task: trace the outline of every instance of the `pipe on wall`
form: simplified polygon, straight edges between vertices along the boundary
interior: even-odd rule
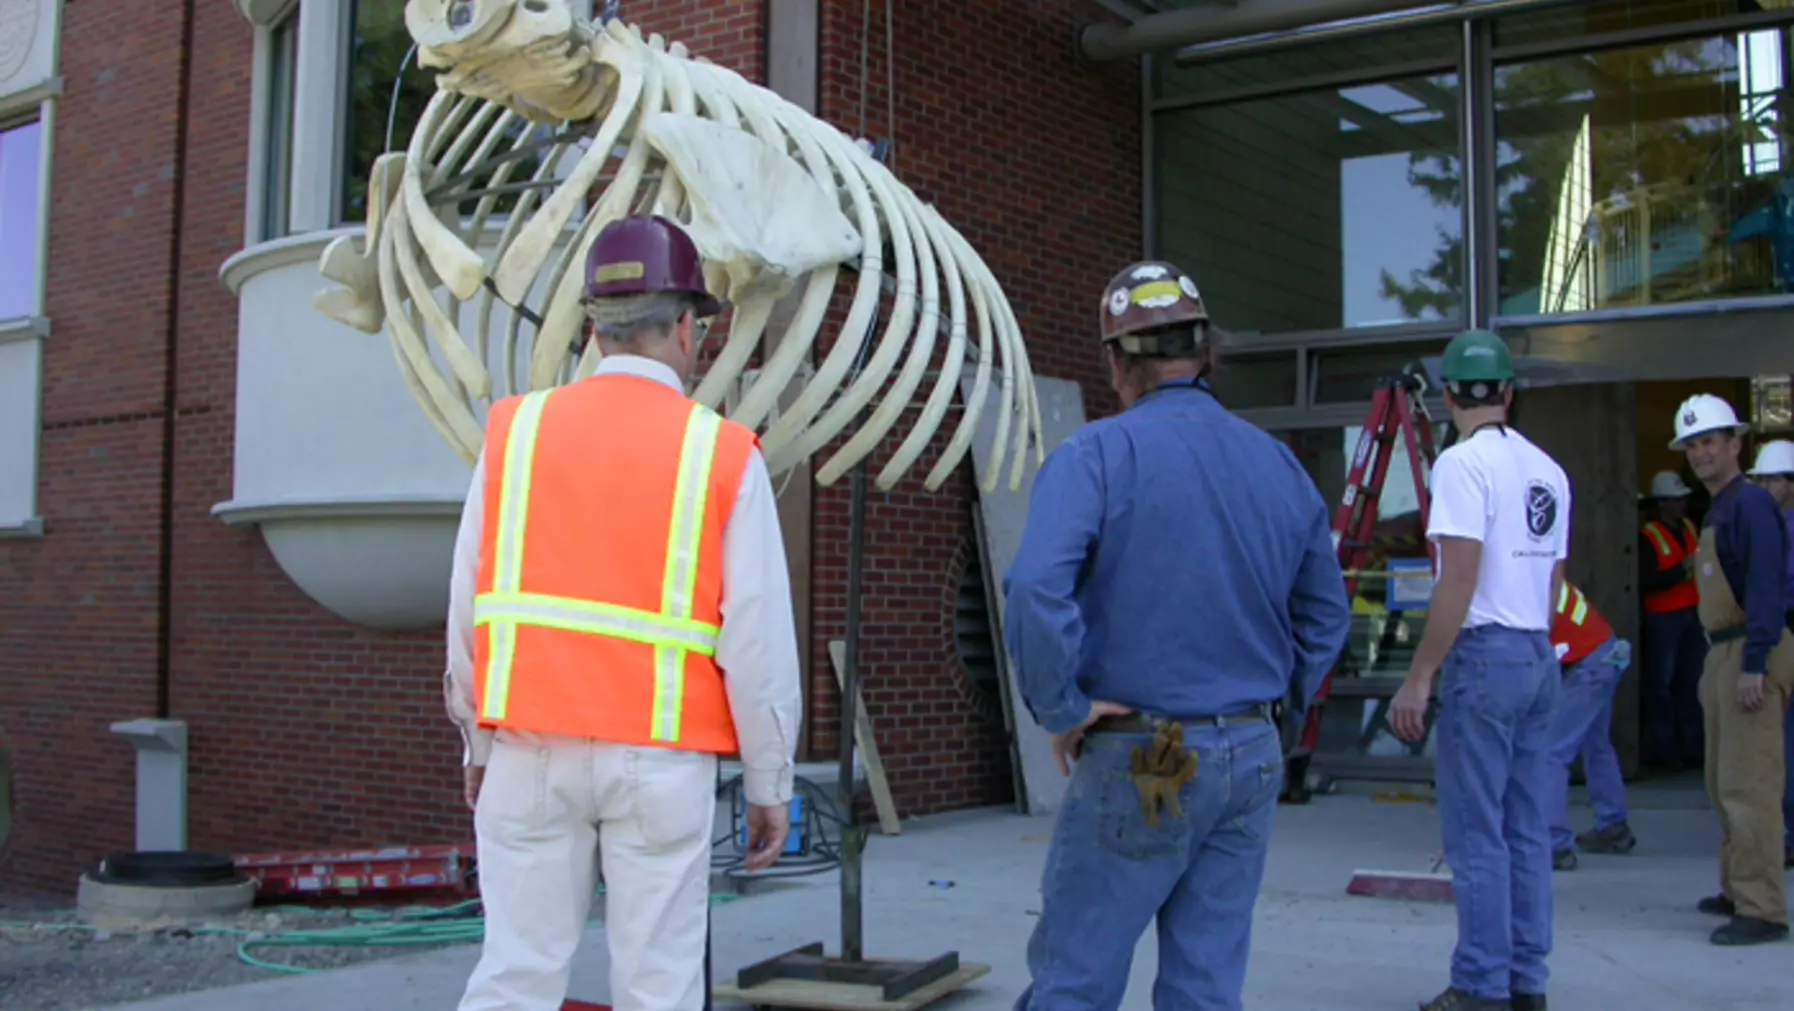
[[[1178,64],[1225,51],[1228,55],[1310,41],[1418,26],[1423,24],[1524,9],[1562,5],[1571,0],[1460,0],[1430,4],[1404,0],[1240,0],[1232,3],[1216,1],[1145,17],[1131,24],[1108,22],[1089,24],[1078,30],[1078,49],[1084,58],[1094,62],[1113,61],[1170,49],[1187,50],[1178,54]]]

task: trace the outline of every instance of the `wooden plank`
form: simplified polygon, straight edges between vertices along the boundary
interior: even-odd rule
[[[833,1011],[914,1011],[961,989],[990,972],[990,966],[963,962],[956,972],[893,1001],[883,1000],[880,987],[874,985],[835,983],[786,979],[777,980],[747,989],[739,988],[733,981],[716,983],[712,991],[715,1002]]]
[[[863,690],[856,690],[854,722],[854,731],[857,749],[865,766],[867,778],[882,832],[887,835],[898,835],[901,831],[901,825],[876,742],[874,728],[865,704]],[[838,687],[845,692],[846,645],[844,640],[829,640],[828,650]],[[845,818],[850,812],[841,812]]]

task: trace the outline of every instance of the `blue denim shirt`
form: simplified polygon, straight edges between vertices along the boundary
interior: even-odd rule
[[[1087,716],[1091,698],[1102,698],[1158,715],[1185,718],[1229,714],[1286,697],[1294,686],[1303,705],[1312,698],[1346,640],[1351,614],[1331,537],[1329,508],[1289,448],[1223,409],[1201,381],[1162,385],[1119,415],[1088,424],[1051,453],[1035,481],[1027,524],[1015,561],[1005,576],[1004,632],[1021,692],[1035,719],[1050,733],[1066,732]]]
[[[1785,626],[1788,588],[1788,534],[1780,511],[1770,493],[1741,476],[1716,493],[1702,525],[1714,528],[1715,550],[1725,579],[1746,615],[1746,642],[1742,672],[1759,674],[1765,671],[1768,655],[1778,645]]]

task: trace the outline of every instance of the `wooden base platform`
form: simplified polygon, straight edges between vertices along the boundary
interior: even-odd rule
[[[717,983],[712,989],[715,1004],[746,1004],[761,1008],[815,1009],[819,1011],[914,1011],[959,990],[991,971],[988,965],[963,963],[953,973],[925,985],[897,1000],[883,1000],[880,986],[796,979],[776,979],[748,989],[737,987],[733,981]]]

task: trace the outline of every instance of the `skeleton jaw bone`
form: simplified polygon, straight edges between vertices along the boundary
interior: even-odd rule
[[[1018,489],[1029,448],[1042,461],[1039,411],[1022,334],[999,283],[963,236],[873,158],[863,146],[761,87],[614,20],[597,29],[572,14],[564,0],[410,0],[405,13],[424,65],[439,69],[439,90],[406,148],[375,166],[366,238],[339,240],[325,251],[320,272],[343,287],[319,294],[320,311],[366,332],[388,329],[402,379],[446,440],[469,462],[481,448],[480,416],[490,400],[587,376],[599,357],[594,344],[576,348],[583,257],[604,224],[629,214],[655,212],[677,219],[694,235],[713,291],[737,305],[727,344],[692,396],[759,430],[770,469],[776,476],[842,437],[845,445],[816,468],[817,481],[828,485],[877,448],[911,406],[921,414],[875,480],[892,489],[940,432],[968,356],[977,366],[959,423],[923,483],[937,490],[964,459],[987,403],[996,401],[996,440],[981,485],[990,492],[1008,461],[1011,490]],[[812,370],[811,355],[843,267],[856,267],[848,313],[833,347]],[[795,300],[777,347],[752,372],[746,368],[780,299]],[[499,192],[517,193],[517,204],[494,240],[486,224]],[[541,157],[533,179],[506,185],[527,140]],[[872,332],[884,285],[894,299],[881,335]],[[519,123],[525,128],[505,155],[492,153]],[[576,165],[557,175],[557,165],[570,153]],[[477,200],[469,221],[456,209]]]

